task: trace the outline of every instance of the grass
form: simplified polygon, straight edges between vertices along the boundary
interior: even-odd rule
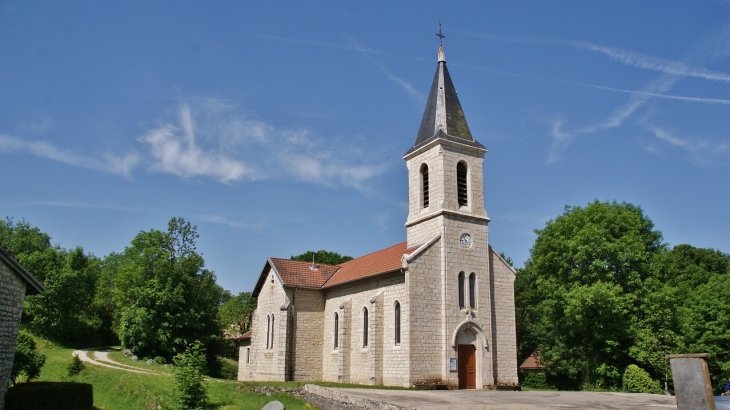
[[[173,402],[173,378],[169,376],[141,374],[101,367],[86,363],[84,369],[76,376],[71,377],[67,375],[68,368],[72,361],[72,349],[63,348],[41,339],[36,339],[38,351],[47,357],[46,363],[41,372],[40,381],[73,381],[93,384],[94,390],[94,403],[96,408],[106,410],[125,409],[162,409],[169,408]],[[315,409],[311,405],[290,395],[284,394],[273,394],[269,396],[254,393],[243,390],[240,383],[230,380],[210,378],[206,385],[210,401],[210,409],[232,410],[237,409],[261,409],[268,401],[279,400],[288,410]],[[159,365],[151,365],[130,360],[119,353],[124,360],[111,353],[110,358],[127,365],[158,371],[170,372],[170,369]]]

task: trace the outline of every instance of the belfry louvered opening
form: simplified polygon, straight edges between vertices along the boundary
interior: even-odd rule
[[[462,162],[457,163],[457,183],[458,203],[460,207],[468,205],[467,184],[467,170],[466,165]]]
[[[427,208],[429,205],[429,181],[428,166],[425,164],[423,164],[420,171],[422,180],[422,188],[423,208]]]

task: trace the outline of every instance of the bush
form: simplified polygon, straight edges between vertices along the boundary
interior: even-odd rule
[[[26,376],[26,382],[39,377],[41,369],[45,363],[46,357],[43,355],[35,352],[36,348],[35,341],[32,337],[24,333],[20,333],[17,339],[16,350],[10,377],[14,386],[22,373]]]
[[[543,371],[530,371],[526,372],[522,372],[520,386],[536,389],[545,390],[555,390],[555,387],[550,385],[547,381],[547,374]]]
[[[661,394],[662,392],[659,382],[652,379],[648,372],[636,365],[632,364],[627,367],[623,376],[623,386],[624,390],[634,393],[638,393]]]
[[[5,410],[40,410],[53,409],[64,410],[93,410],[93,388],[91,384],[83,383],[45,382],[22,383],[10,388],[6,395]]]
[[[165,365],[166,364],[166,360],[164,357],[160,356],[156,356],[153,360],[155,364],[161,365]]]
[[[188,346],[185,352],[177,355],[172,359],[175,366],[173,369],[175,385],[175,400],[174,409],[179,410],[203,410],[208,402],[206,387],[203,382],[203,376],[206,370],[206,357],[204,353],[205,349],[200,341],[196,341]]]
[[[67,372],[68,376],[74,376],[80,373],[84,368],[84,364],[77,355],[73,355],[72,361],[68,368]]]

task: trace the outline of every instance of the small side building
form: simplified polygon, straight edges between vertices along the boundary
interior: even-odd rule
[[[0,244],[0,410],[4,410],[5,397],[9,384],[19,328],[25,295],[39,294],[45,290],[44,286],[26,269],[22,266],[10,251]]]

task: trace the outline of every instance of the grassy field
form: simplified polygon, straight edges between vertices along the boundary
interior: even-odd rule
[[[133,373],[86,364],[84,369],[78,376],[68,377],[67,370],[72,358],[72,349],[63,348],[37,338],[38,351],[48,357],[41,373],[40,381],[71,381],[89,383],[94,386],[94,405],[99,409],[165,409],[170,407],[173,399],[173,378],[165,375],[152,375]],[[212,378],[207,381],[207,388],[210,399],[210,409],[261,409],[268,401],[277,400],[283,403],[287,409],[314,409],[302,400],[283,394],[263,395],[240,390],[241,384],[236,381]],[[124,364],[161,372],[170,372],[170,368],[132,361],[120,354],[111,353],[111,358]]]

